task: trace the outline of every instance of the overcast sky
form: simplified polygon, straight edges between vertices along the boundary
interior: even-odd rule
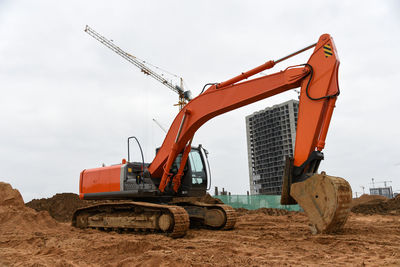
[[[151,119],[155,119],[166,128],[170,125],[178,109],[172,105],[178,100],[176,94],[158,82],[144,75],[135,67],[102,45],[83,31],[87,24],[133,55],[183,77],[187,86],[197,96],[205,83],[223,81],[272,59],[277,59],[317,41],[321,34],[328,33],[334,37],[340,59],[339,80],[341,94],[338,100],[326,142],[325,158],[320,168],[329,174],[347,179],[355,192],[363,192],[360,186],[371,187],[371,177],[378,181],[392,181],[393,190],[400,190],[400,156],[399,81],[400,1],[140,1],[0,1],[0,123],[0,181],[9,182],[22,193],[25,201],[35,198],[48,197],[60,192],[78,192],[79,173],[82,169],[117,163],[127,155],[126,138],[134,134],[140,141],[145,152],[145,161],[152,162],[156,147],[161,145],[165,134]],[[235,194],[245,194],[249,187],[245,121],[245,116],[269,106],[298,97],[293,90],[220,116],[205,124],[196,134],[194,144],[200,143],[209,150],[213,186],[223,187]],[[266,73],[278,71],[292,65],[305,63],[310,56],[309,52],[277,65]],[[135,149],[133,157],[139,160],[139,154]]]

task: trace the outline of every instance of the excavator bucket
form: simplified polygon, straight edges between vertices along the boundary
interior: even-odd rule
[[[315,174],[304,181],[291,184],[290,194],[304,210],[311,224],[311,231],[314,233],[331,233],[340,230],[344,225],[347,220],[350,210],[350,206],[352,199],[352,191],[348,182],[342,178],[330,176],[323,172],[320,174]]]

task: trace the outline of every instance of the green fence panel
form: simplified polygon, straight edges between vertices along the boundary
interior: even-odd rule
[[[213,197],[220,199],[226,204],[231,206],[234,208],[244,208],[249,210],[253,210],[261,208],[269,208],[284,209],[290,211],[302,211],[301,207],[298,204],[294,205],[281,205],[280,200],[281,196],[277,195],[248,195],[250,196],[244,195],[219,195]]]

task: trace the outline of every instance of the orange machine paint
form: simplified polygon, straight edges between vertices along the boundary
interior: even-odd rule
[[[117,165],[111,166],[98,168],[83,170],[80,175],[80,198],[83,199],[83,194],[90,193],[111,192],[120,191],[120,180],[122,163],[121,165]]]

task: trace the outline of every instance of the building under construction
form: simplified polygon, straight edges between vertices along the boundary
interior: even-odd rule
[[[260,111],[254,113],[246,117],[246,128],[247,134],[248,156],[250,187],[250,191],[252,195],[257,194],[280,195],[282,188],[282,179],[286,156],[293,156],[296,132],[299,102],[295,100],[291,100],[281,104],[272,106]]]

